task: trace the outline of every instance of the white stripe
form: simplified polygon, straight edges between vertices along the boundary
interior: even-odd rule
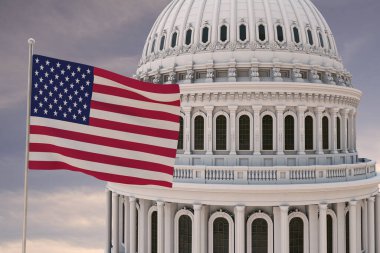
[[[164,94],[145,91],[139,90],[122,84],[99,76],[94,75],[94,82],[95,84],[99,84],[107,86],[119,88],[137,93],[155,101],[167,102],[171,102],[179,100],[179,95],[178,93]]]
[[[123,106],[135,107],[136,108],[157,111],[161,111],[169,113],[176,115],[180,115],[180,108],[179,106],[175,106],[155,103],[148,102],[120,97],[94,92],[92,96],[92,100],[106,103],[110,103]]]
[[[72,140],[56,137],[44,135],[34,134],[30,134],[30,143],[41,143],[54,145],[67,148],[99,154],[129,159],[145,161],[146,162],[152,162],[168,166],[174,166],[174,159],[157,155],[130,150],[123,149],[105,146]],[[155,150],[150,150],[153,152]]]
[[[172,140],[168,139],[137,134],[119,131],[84,125],[57,120],[31,116],[31,125],[51,127],[63,130],[71,131],[93,135],[103,137],[112,138],[118,140],[128,141],[133,142],[150,145],[168,148],[173,149],[177,149],[177,140]]]
[[[63,162],[82,169],[89,171],[112,174],[117,175],[134,177],[148,179],[153,180],[157,180],[171,182],[172,180],[172,176],[161,172],[151,171],[144,170],[118,166],[82,160],[68,157],[58,154],[54,153],[42,152],[30,152],[29,156],[29,160],[32,161]]]
[[[166,130],[178,131],[179,129],[179,123],[159,120],[133,116],[122,114],[95,109],[91,109],[90,113],[90,117],[93,118],[108,120],[116,122],[135,125],[139,126],[148,127]]]

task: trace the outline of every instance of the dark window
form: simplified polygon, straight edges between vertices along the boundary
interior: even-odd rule
[[[227,148],[227,120],[225,116],[221,115],[216,118],[216,150],[226,150]]]
[[[340,118],[337,118],[336,126],[337,128],[337,148],[338,150],[341,149],[341,123]]]
[[[204,118],[201,116],[197,116],[194,121],[194,149],[197,150],[204,150]]]
[[[213,253],[228,253],[229,251],[229,225],[227,220],[223,218],[216,218],[213,224]]]
[[[163,50],[165,46],[165,42],[166,36],[162,36],[161,38],[160,47],[160,51],[162,51]]]
[[[294,42],[298,44],[299,42],[300,44],[300,40],[299,31],[297,27],[293,27]]]
[[[186,45],[190,45],[192,41],[192,30],[190,29],[188,29],[186,33],[185,43]]]
[[[267,253],[268,251],[268,224],[266,220],[259,218],[260,219],[255,219],[252,223],[252,235],[251,233],[252,239],[252,252],[257,253]]]
[[[173,48],[177,46],[177,41],[178,33],[176,32],[175,31],[172,35],[171,43],[171,47]]]
[[[347,212],[346,215],[345,219],[346,223],[346,232],[345,230],[346,238],[346,253],[350,253],[350,244],[349,240],[350,236],[349,219],[350,220],[349,216],[349,212]]]
[[[221,42],[225,42],[227,41],[227,37],[228,29],[226,25],[222,25],[220,28],[220,40]]]
[[[294,120],[293,116],[289,116],[291,115],[285,117],[285,150],[294,150]]]
[[[305,119],[305,150],[313,150],[313,119],[311,116],[307,116]]]
[[[308,41],[310,45],[313,45],[314,43],[312,33],[310,29],[307,30]]]
[[[182,253],[191,253],[192,251],[192,222],[189,216],[185,215],[182,215],[179,219],[179,225],[178,223],[179,228],[178,232],[179,232],[178,236],[179,236],[178,240],[179,244],[179,252]]]
[[[261,41],[265,41],[266,39],[266,30],[264,25],[262,24],[261,23],[258,27],[259,33],[259,40]]]
[[[207,43],[209,40],[209,29],[210,31],[209,27],[205,26],[207,27],[203,27],[202,32],[202,43]]]
[[[245,24],[241,24],[239,27],[239,37],[241,41],[246,41],[247,37],[247,28]]]
[[[327,117],[325,115],[322,120],[322,131],[323,145],[323,149],[329,149],[329,121]]]
[[[327,253],[333,253],[333,221],[331,215],[327,215]]]
[[[151,252],[153,253],[157,253],[157,231],[158,233],[157,226],[157,211],[154,211],[151,215]]]
[[[324,42],[321,32],[317,33],[319,34],[319,41],[322,48],[324,48]]]
[[[263,150],[273,150],[273,118],[269,115],[267,115],[263,117],[262,122],[262,134]]]
[[[153,53],[155,49],[156,39],[154,39],[152,45],[151,49],[151,53]]]
[[[283,42],[284,41],[284,37],[283,28],[281,25],[279,25],[276,27],[277,33],[277,38],[279,42]]]
[[[180,127],[179,132],[178,143],[177,148],[178,150],[182,150],[183,148],[183,134],[184,122],[183,117],[180,117]]]
[[[239,118],[239,150],[249,150],[250,148],[250,128],[251,128],[250,124],[250,120],[249,116],[245,115],[244,115]]]
[[[289,253],[303,253],[304,247],[304,226],[303,221],[301,218],[297,217],[291,220],[289,226]]]

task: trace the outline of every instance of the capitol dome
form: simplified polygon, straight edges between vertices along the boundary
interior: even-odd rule
[[[356,145],[356,124],[358,108],[362,93],[352,85],[350,73],[346,71],[339,56],[333,35],[324,18],[310,0],[173,0],[158,17],[147,38],[135,78],[160,85],[178,83],[180,87],[181,111],[177,152],[171,189],[148,186],[123,185],[115,183],[107,183],[107,253],[355,253],[380,253],[380,200],[379,187],[380,177],[376,172],[376,161],[360,157]]]

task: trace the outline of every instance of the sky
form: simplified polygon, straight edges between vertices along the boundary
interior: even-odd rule
[[[157,16],[170,1],[164,0],[0,0],[0,168],[0,252],[15,253],[21,252],[25,133],[27,71],[28,53],[27,38],[32,37],[36,40],[35,53],[92,65],[130,76],[134,73],[147,35]],[[103,253],[105,242],[105,183],[77,173],[61,171],[49,172],[32,171],[29,175],[29,192],[28,253]],[[313,0],[331,27],[345,66],[353,74],[354,86],[364,92],[358,113],[358,135],[357,140],[359,156],[380,161],[380,98],[380,43],[380,35],[378,25],[380,21],[380,0]]]

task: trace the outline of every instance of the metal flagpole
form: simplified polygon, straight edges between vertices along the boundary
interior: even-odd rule
[[[22,249],[22,253],[26,253],[26,243],[27,221],[28,199],[28,173],[29,151],[29,136],[30,114],[30,103],[31,97],[32,75],[33,53],[33,47],[35,43],[35,39],[31,38],[29,40],[28,38],[29,52],[29,60],[28,73],[27,104],[27,108],[26,131],[26,136],[25,159],[25,165],[24,188],[24,207],[23,228]]]

